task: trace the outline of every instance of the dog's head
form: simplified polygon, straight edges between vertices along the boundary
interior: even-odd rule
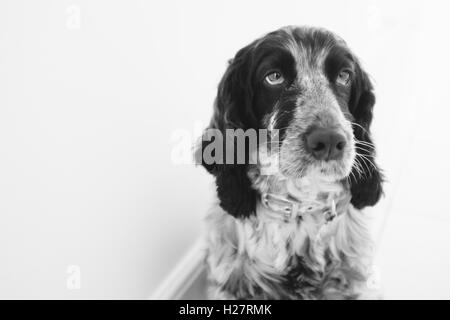
[[[382,192],[381,184],[382,180],[380,172],[374,161],[374,147],[370,135],[370,127],[375,99],[369,78],[343,40],[332,33],[323,29],[286,27],[266,35],[240,50],[232,60],[220,83],[213,116],[209,129],[214,129],[225,134],[227,129],[258,129],[279,130],[279,168],[282,175],[294,179],[312,175],[316,175],[336,180],[348,179],[352,196],[352,204],[358,209],[376,204]],[[255,211],[257,191],[253,189],[248,176],[248,163],[226,163],[222,161],[211,163],[202,162],[206,169],[216,177],[217,190],[221,206],[229,213],[237,217],[248,216]],[[200,149],[201,153],[212,142],[205,138]]]

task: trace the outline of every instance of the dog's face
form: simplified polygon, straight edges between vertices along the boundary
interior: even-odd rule
[[[298,178],[310,175],[316,175],[335,180],[349,178],[351,186],[352,202],[357,209],[377,203],[381,192],[381,176],[374,160],[374,148],[370,139],[369,128],[372,118],[372,110],[375,100],[369,79],[343,40],[330,32],[320,29],[287,27],[268,34],[240,50],[232,61],[222,80],[220,85],[211,127],[223,131],[227,129],[259,129],[278,130],[280,139],[279,166],[283,177]],[[235,216],[246,216],[253,211],[257,193],[248,181],[246,164],[204,165],[215,176],[222,207]]]
[[[355,158],[355,147],[352,126],[353,117],[349,111],[352,83],[356,70],[356,62],[344,43],[333,35],[322,31],[315,31],[308,33],[287,29],[268,35],[253,47],[254,74],[251,82],[254,86],[253,109],[260,127],[280,130],[281,136],[280,168],[284,176],[296,178],[313,174],[336,180],[344,178],[350,174]]]

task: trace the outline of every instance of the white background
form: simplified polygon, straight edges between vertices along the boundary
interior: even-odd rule
[[[214,189],[211,178],[200,168],[172,162],[175,131],[186,130],[194,138],[210,118],[216,87],[228,60],[240,48],[265,33],[285,25],[315,25],[328,28],[342,36],[361,59],[365,68],[373,77],[378,98],[373,129],[379,153],[379,161],[387,175],[386,196],[377,207],[378,262],[386,298],[450,298],[450,216],[448,160],[449,154],[449,58],[448,32],[450,25],[444,1],[219,1],[48,1],[4,1],[0,1],[0,298],[147,298],[154,292],[202,231],[202,220],[211,203]],[[81,272],[81,289],[69,290],[67,267],[77,265]]]

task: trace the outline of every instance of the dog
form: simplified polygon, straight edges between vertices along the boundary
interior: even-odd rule
[[[215,179],[218,203],[207,217],[208,245],[206,261],[208,277],[208,296],[213,299],[352,299],[379,298],[379,293],[367,284],[372,264],[373,247],[367,224],[368,217],[362,209],[377,204],[382,194],[383,175],[375,161],[375,151],[370,132],[375,98],[370,78],[344,40],[333,33],[321,28],[288,26],[267,34],[239,50],[229,64],[219,85],[212,118],[196,153],[197,159]],[[269,133],[278,132],[276,142],[257,137],[257,146],[274,151],[278,170],[268,170],[263,161],[275,156],[258,156],[254,162],[255,150],[246,138],[244,145],[245,156],[236,155],[236,136],[225,145],[223,137],[237,130],[243,132],[265,130]],[[204,157],[213,145],[225,148],[210,153],[212,160]]]

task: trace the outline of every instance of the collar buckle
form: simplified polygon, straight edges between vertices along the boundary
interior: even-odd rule
[[[274,212],[281,214],[282,219],[286,222],[295,218],[299,215],[299,204],[295,202],[270,193],[263,193],[261,199],[262,197],[262,204],[267,208]]]

